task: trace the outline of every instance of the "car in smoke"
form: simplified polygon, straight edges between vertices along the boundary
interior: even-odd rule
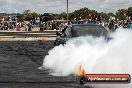
[[[97,37],[103,36],[106,37],[108,33],[108,32],[103,26],[95,24],[71,24],[73,25],[69,25],[65,27],[62,31],[63,32],[57,32],[57,37],[54,43],[55,46],[62,44],[63,46],[66,42],[66,41],[72,38],[78,37],[81,36],[85,36],[89,35]]]

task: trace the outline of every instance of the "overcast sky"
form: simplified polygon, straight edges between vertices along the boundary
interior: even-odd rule
[[[66,1],[68,0],[0,0],[0,13],[17,13],[17,12],[21,13],[25,10],[26,10],[30,9],[28,10],[34,11],[40,13],[57,13],[66,12]],[[132,8],[132,0],[69,0],[69,11],[71,12],[75,10],[79,9],[83,7],[88,7],[88,8],[96,10],[100,12],[102,11],[103,12],[116,12],[118,9],[127,8],[131,6]]]

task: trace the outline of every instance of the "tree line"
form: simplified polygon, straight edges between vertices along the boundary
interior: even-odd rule
[[[120,9],[114,14],[115,13],[110,13],[98,12],[94,10],[91,10],[85,7],[78,10],[73,11],[75,12],[69,13],[69,19],[71,20],[75,18],[78,19],[82,18],[81,19],[89,18],[89,16],[96,16],[96,17],[100,16],[104,18],[104,20],[108,21],[110,17],[114,17],[119,20],[124,20],[128,18],[126,17],[130,17],[132,21],[132,7],[130,7],[126,9]],[[63,18],[66,19],[67,15],[66,17],[67,14],[64,12],[60,14],[58,14],[59,18]]]
[[[114,17],[119,20],[124,20],[128,19],[128,16],[132,21],[132,7],[130,7],[126,9],[120,9],[114,14],[115,13],[111,13],[97,12],[96,10],[92,10],[88,8],[85,7],[78,10],[73,11],[75,12],[69,13],[69,20],[80,19],[86,19],[90,17],[90,16],[94,16],[96,17],[100,16],[104,19],[102,20],[109,21],[110,17]],[[33,19],[38,17],[42,18],[43,17],[45,21],[51,20],[55,19],[54,20],[62,19],[66,20],[67,18],[67,13],[65,12],[63,12],[59,14],[52,14],[52,15],[47,13],[46,15],[44,14],[39,14],[35,12],[29,12],[31,13],[17,14],[17,17],[18,21],[29,21]]]

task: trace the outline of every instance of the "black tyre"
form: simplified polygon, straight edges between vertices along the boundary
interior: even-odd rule
[[[79,82],[79,84],[83,85],[83,83],[84,85],[86,81],[85,77],[81,76],[83,77],[80,77]]]

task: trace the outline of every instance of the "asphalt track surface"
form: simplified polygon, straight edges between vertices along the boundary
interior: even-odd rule
[[[38,69],[42,64],[44,58],[48,53],[48,51],[54,47],[53,45],[53,41],[45,41],[41,42],[39,41],[29,42],[25,42],[20,41],[16,42],[0,42],[0,88],[93,88],[88,85],[83,85],[85,86],[80,85],[76,82],[75,77],[71,75],[66,77],[56,77],[49,75],[49,74],[48,70],[42,70]]]

